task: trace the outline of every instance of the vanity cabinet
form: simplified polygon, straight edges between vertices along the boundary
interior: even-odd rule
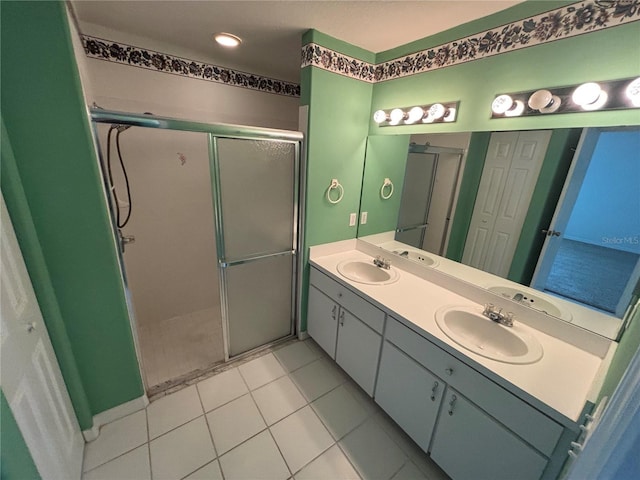
[[[387,322],[384,350],[380,365],[375,400],[433,459],[446,472],[456,480],[485,478],[489,479],[538,479],[542,477],[564,431],[564,427],[390,316]]]
[[[454,389],[447,388],[436,432],[434,436],[430,454],[433,460],[453,479],[534,480],[541,478],[548,460]]]
[[[382,352],[375,395],[375,400],[389,415],[426,453],[429,449],[430,443],[446,384],[430,372],[389,342],[385,340]]]
[[[322,273],[312,267],[310,277],[307,323],[307,332],[369,395],[373,396],[385,318],[384,312]]]

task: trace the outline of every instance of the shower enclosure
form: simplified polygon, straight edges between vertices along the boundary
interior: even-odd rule
[[[91,112],[116,239],[119,243],[123,280],[129,299],[129,308],[148,393],[153,393],[202,374],[218,365],[293,335],[297,316],[299,257],[299,162],[302,133],[279,130],[199,123],[146,115],[134,115],[95,109]]]
[[[396,240],[439,255],[444,256],[450,228],[450,220],[455,198],[455,194],[464,150],[457,148],[410,144],[408,153],[396,236]]]

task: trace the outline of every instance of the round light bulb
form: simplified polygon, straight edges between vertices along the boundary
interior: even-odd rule
[[[602,92],[600,85],[594,82],[590,82],[581,85],[575,89],[572,95],[572,99],[574,103],[586,109],[585,106],[593,104],[597,102]]]
[[[627,98],[631,101],[632,105],[636,107],[640,107],[640,77],[631,82],[627,87],[625,91]]]
[[[214,40],[219,44],[223,46],[231,48],[236,47],[242,43],[241,38],[235,35],[228,33],[221,32],[214,35]]]
[[[401,109],[400,108],[396,108],[391,111],[390,115],[390,119],[393,124],[397,124],[405,118],[405,112]]]
[[[534,110],[540,110],[551,105],[553,101],[553,94],[549,90],[543,89],[535,92],[529,97],[528,102],[529,107]]]
[[[521,115],[524,111],[525,107],[523,102],[519,100],[516,100],[514,105],[508,110],[503,114],[507,117],[516,117]]]
[[[597,110],[603,107],[606,103],[608,99],[608,94],[602,89],[597,99],[593,102],[588,104],[582,105],[582,110],[592,111]]]
[[[443,119],[444,122],[454,122],[456,117],[456,108],[450,107],[447,111]]]
[[[443,117],[446,111],[445,107],[441,104],[437,103],[431,106],[429,110],[429,116],[430,116],[435,120],[437,120]]]
[[[503,94],[496,97],[492,103],[492,111],[496,114],[504,114],[512,107],[513,103],[513,99],[509,95]]]
[[[374,114],[373,118],[374,122],[378,123],[379,124],[384,122],[389,118],[384,110],[377,110]]]
[[[424,115],[424,111],[421,107],[417,106],[411,109],[408,114],[408,118],[406,119],[405,123],[410,124],[416,123],[418,121],[422,119]]]

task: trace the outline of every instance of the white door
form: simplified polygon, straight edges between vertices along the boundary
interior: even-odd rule
[[[637,228],[640,223],[640,198],[638,194],[640,129],[636,127],[618,127],[614,128],[590,128],[583,131],[552,220],[546,231],[547,235],[530,286],[541,291],[546,291],[612,314],[620,318],[624,315],[640,276],[640,261]],[[586,274],[578,278],[572,273],[572,284],[569,288],[562,280],[563,264],[563,255],[566,259],[569,251],[576,264],[597,265],[593,270],[585,269]],[[600,282],[594,282],[591,274],[597,270]],[[590,248],[592,253],[581,250],[577,245]],[[595,203],[590,203],[589,199],[598,199]],[[620,251],[627,253],[620,257]]]
[[[84,441],[42,317],[3,198],[1,197],[0,238],[1,262],[0,268],[1,310],[0,320],[1,386],[42,479],[80,479]]]
[[[524,131],[522,132],[500,132],[492,134],[475,204],[462,261],[466,264],[503,277],[507,276],[520,235],[551,135],[551,131]]]
[[[600,135],[600,129],[584,129],[566,179],[565,183],[550,225],[547,232],[556,232],[560,234],[565,231],[579,194]],[[552,241],[560,236],[553,234],[547,236],[544,244],[532,279],[531,286],[536,289],[543,291],[560,246],[560,241]]]

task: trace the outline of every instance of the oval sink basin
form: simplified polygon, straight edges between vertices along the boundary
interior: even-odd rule
[[[440,329],[452,340],[463,347],[481,356],[506,363],[523,364],[535,363],[543,357],[543,350],[538,340],[526,332],[517,324],[512,327],[507,327],[493,321],[482,315],[480,307],[461,307],[447,307],[439,309],[436,313],[436,322]]]
[[[408,250],[394,250],[393,253],[408,259],[422,264],[428,266],[434,267],[438,265],[438,261],[434,258],[428,255],[424,251]]]
[[[534,294],[528,289],[517,288],[506,286],[496,285],[488,287],[488,290],[502,296],[516,301],[523,305],[541,312],[564,320],[569,322],[573,319],[571,313],[560,308],[548,300],[539,295]]]
[[[388,269],[381,268],[371,263],[360,260],[346,260],[341,262],[337,265],[337,269],[340,274],[346,278],[355,282],[367,284],[389,284],[398,280],[399,276],[398,271],[392,267]]]

